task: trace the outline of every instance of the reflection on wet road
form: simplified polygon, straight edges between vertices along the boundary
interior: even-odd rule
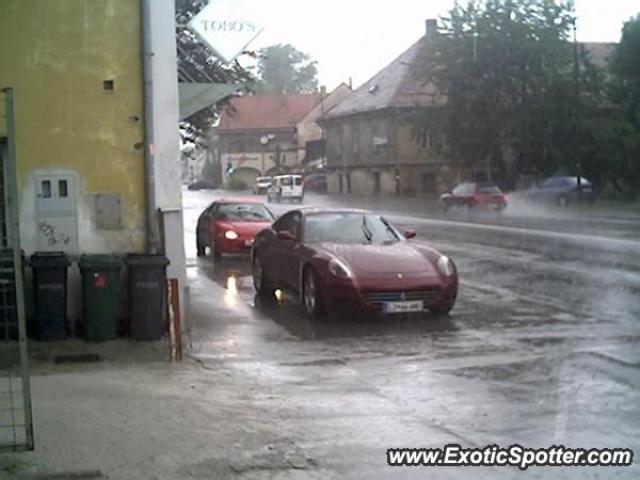
[[[235,323],[216,316],[216,333],[204,334],[199,354],[203,358],[244,358],[235,365],[271,393],[284,415],[292,416],[291,428],[312,429],[314,436],[340,431],[335,448],[324,446],[334,456],[346,455],[340,447],[355,439],[369,446],[372,434],[387,439],[379,445],[421,446],[437,439],[439,434],[468,445],[521,443],[528,446],[627,447],[639,450],[640,412],[640,249],[610,248],[599,239],[593,241],[561,235],[530,235],[522,231],[469,228],[431,222],[406,213],[394,219],[399,226],[416,228],[419,241],[428,241],[456,261],[462,279],[459,300],[451,316],[409,315],[386,317],[332,317],[319,321],[308,320],[297,300],[286,295],[277,303],[264,304],[254,294],[250,261],[246,256],[225,256],[221,260],[193,259],[193,267],[213,282],[212,301],[222,301]],[[549,472],[538,470],[542,478],[594,478],[595,471],[562,469]],[[640,478],[638,466],[607,470],[605,477]],[[362,425],[364,415],[377,415],[392,420]],[[639,227],[630,219],[626,231],[612,233],[618,239]],[[607,236],[607,224],[600,224],[598,232],[584,231],[583,235]],[[227,339],[234,338],[234,350],[222,355]],[[617,218],[616,229],[625,224],[624,218]],[[296,206],[278,206],[279,213]]]

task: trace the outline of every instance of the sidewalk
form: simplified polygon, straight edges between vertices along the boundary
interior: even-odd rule
[[[251,467],[239,452],[248,456],[259,454],[258,450],[275,457],[278,451],[267,450],[277,437],[278,427],[261,409],[257,409],[247,394],[248,385],[222,365],[204,365],[188,356],[179,364],[170,364],[166,342],[136,342],[125,339],[96,344],[73,339],[64,342],[30,343],[34,424],[36,448],[34,452],[0,455],[0,478],[90,478],[135,479],[226,478]],[[102,361],[91,363],[53,363],[56,355],[97,353]],[[279,468],[286,468],[285,459],[296,465],[302,461],[291,457],[284,444],[277,447],[282,455]],[[195,309],[193,318],[204,313]]]

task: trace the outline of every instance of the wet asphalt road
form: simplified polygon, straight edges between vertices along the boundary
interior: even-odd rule
[[[558,210],[547,207],[531,206],[514,199],[505,214],[454,212],[445,216],[418,200],[354,199],[307,195],[304,206],[340,205],[366,207],[383,213],[399,227],[415,228],[418,242],[428,242],[455,260],[462,283],[458,302],[450,317],[406,316],[383,318],[330,318],[318,323],[305,319],[301,306],[288,297],[276,307],[255,303],[248,257],[232,256],[216,261],[195,258],[195,221],[199,213],[222,192],[185,192],[185,233],[190,279],[203,276],[216,282],[209,301],[225,305],[226,315],[212,313],[211,321],[194,326],[195,355],[202,361],[233,363],[258,385],[255,395],[266,402],[275,402],[284,418],[295,417],[284,428],[294,438],[299,435],[307,439],[306,451],[341,474],[357,472],[384,477],[384,448],[438,446],[454,439],[465,446],[508,445],[516,442],[526,446],[625,447],[640,451],[640,213],[598,209]],[[640,478],[637,465],[625,468],[529,469],[527,476],[539,478]],[[519,470],[483,471],[490,478],[521,478]],[[280,214],[298,205],[272,205],[273,213]],[[417,469],[403,473],[423,478],[428,472]],[[479,472],[475,469],[456,472],[475,479]]]

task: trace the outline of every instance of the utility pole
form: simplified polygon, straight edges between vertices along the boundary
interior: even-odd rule
[[[577,35],[576,17],[573,17],[574,63],[574,94],[575,98],[574,113],[575,141],[574,159],[578,192],[580,192],[581,186],[581,162],[580,147],[581,143],[580,138],[580,102],[579,79],[579,61]]]

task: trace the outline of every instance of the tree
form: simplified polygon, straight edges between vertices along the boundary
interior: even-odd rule
[[[279,44],[260,49],[258,59],[258,72],[261,82],[257,85],[256,92],[267,94],[308,93],[317,89],[318,84],[316,62],[312,60],[309,55],[299,51],[290,44]]]
[[[640,188],[640,61],[640,14],[623,25],[621,40],[612,57],[610,64],[611,82],[610,80],[609,98],[614,106],[613,120],[599,132],[598,140],[599,146],[599,156],[606,169],[607,178],[620,193],[635,196]]]
[[[574,47],[571,41],[573,18],[571,3],[555,0],[486,0],[481,2],[471,1],[465,5],[456,4],[443,20],[444,26],[439,34],[426,38],[427,46],[423,49],[416,70],[417,78],[426,83],[433,83],[446,98],[445,104],[440,108],[416,119],[418,126],[430,122],[429,129],[443,131],[452,156],[470,166],[489,162],[496,180],[508,187],[513,187],[515,170],[548,174],[562,168],[574,171],[579,146],[567,139],[579,138],[575,129],[584,127],[577,123],[579,105],[581,114],[591,109],[590,105],[598,100],[598,78],[583,48],[578,51],[581,67],[579,71],[580,95],[578,99],[574,71]]]
[[[623,25],[621,40],[614,53],[610,65],[610,69],[614,79],[611,97],[618,105],[622,106],[630,121],[640,126],[640,13],[634,18],[629,20]]]

